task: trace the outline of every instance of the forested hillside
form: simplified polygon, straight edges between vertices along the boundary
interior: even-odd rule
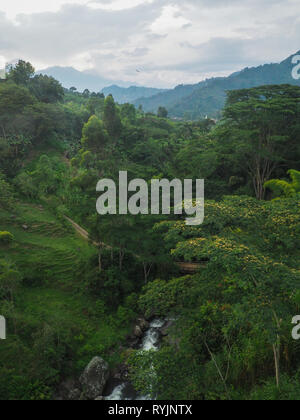
[[[161,109],[158,115],[145,112],[131,104],[118,104],[111,95],[65,89],[52,77],[36,75],[30,63],[20,61],[0,84],[0,314],[6,317],[8,323],[7,340],[0,340],[0,399],[55,399],[62,382],[79,376],[91,358],[98,356],[107,361],[112,372],[124,365],[129,370],[131,382],[139,392],[162,400],[299,399],[300,345],[291,337],[292,319],[300,311],[300,171],[300,87],[289,84],[263,84],[264,76],[257,79],[255,88],[228,91],[223,117],[217,124],[212,119],[199,119],[193,122],[171,121]],[[205,179],[205,222],[199,227],[186,226],[183,216],[117,215],[99,216],[96,211],[96,186],[99,179],[108,178],[118,182],[119,171],[127,170],[129,179]],[[136,321],[140,316],[150,320],[156,317],[170,319],[172,325],[164,336],[159,351],[139,352],[128,340]],[[179,262],[198,263],[197,271],[185,276],[179,268]],[[84,239],[73,229],[70,218],[89,232],[89,240]],[[242,84],[244,74],[237,75]]]
[[[165,106],[168,110],[171,117],[184,118],[190,120],[197,120],[208,116],[212,118],[219,118],[226,101],[226,92],[231,90],[256,87],[262,85],[285,84],[300,85],[299,80],[293,79],[292,74],[293,65],[292,56],[278,64],[268,64],[252,68],[246,68],[228,77],[210,79],[195,85],[187,85],[179,86],[174,89],[167,92],[156,95],[150,98],[144,98],[140,99],[135,102],[136,106],[141,105],[147,111],[155,112],[159,106]]]

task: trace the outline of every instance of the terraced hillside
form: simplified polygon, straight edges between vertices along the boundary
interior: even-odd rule
[[[55,217],[41,207],[25,204],[19,204],[16,214],[2,210],[0,213],[0,230],[7,230],[13,234],[15,239],[12,246],[0,249],[0,257],[8,258],[14,261],[23,274],[26,279],[31,282],[33,281],[59,285],[63,287],[74,284],[78,279],[82,278],[86,263],[94,254],[94,249],[85,241],[75,234],[73,229],[55,219]],[[32,271],[34,261],[34,272]]]
[[[0,304],[0,314],[6,317],[8,326],[7,340],[0,342],[0,399],[51,399],[58,385],[66,378],[79,375],[94,355],[102,355],[112,366],[119,361],[119,355],[116,351],[124,340],[129,331],[129,325],[120,325],[118,317],[112,318],[110,312],[106,310],[101,294],[95,295],[90,293],[89,286],[95,273],[96,249],[84,239],[80,237],[68,222],[61,221],[41,206],[18,202],[13,211],[6,211],[0,208],[0,231],[9,231],[15,237],[11,245],[0,245],[0,283],[2,274],[1,267],[7,264],[20,272],[22,277],[21,284],[16,288],[12,301],[4,305]]]

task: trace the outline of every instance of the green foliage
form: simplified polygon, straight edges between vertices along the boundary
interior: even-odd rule
[[[10,232],[4,231],[0,231],[0,244],[4,245],[8,245],[13,242],[14,238],[12,234]]]
[[[220,142],[220,150],[228,161],[228,165],[234,164],[235,168],[239,167],[244,176],[251,180],[254,190],[257,199],[263,199],[265,195],[265,184],[275,172],[282,163],[288,166],[299,152],[297,138],[299,127],[298,123],[300,94],[300,87],[283,85],[281,86],[263,86],[258,88],[238,90],[229,92],[223,120],[216,132]]]
[[[109,95],[105,100],[104,107],[104,113],[103,118],[104,126],[108,133],[113,139],[117,140],[120,135],[121,135],[122,127],[121,120],[119,114],[119,112],[112,96]]]
[[[162,222],[157,226],[173,256],[177,260],[203,262],[196,274],[167,281],[157,280],[147,285],[139,299],[140,308],[148,316],[177,318],[177,328],[169,337],[159,354],[137,354],[129,361],[134,383],[142,390],[158,394],[163,399],[184,399],[188,397],[198,399],[239,399],[244,387],[249,387],[265,378],[269,379],[274,371],[274,346],[278,346],[281,359],[282,376],[279,390],[273,378],[272,386],[255,390],[251,398],[255,399],[270,392],[270,399],[281,399],[294,395],[286,381],[289,370],[298,366],[299,351],[291,339],[291,314],[297,313],[298,309],[294,299],[300,289],[299,243],[300,233],[299,202],[297,198],[263,203],[247,197],[227,197],[221,202],[206,201],[206,218],[204,224],[198,227],[187,227],[184,222]],[[157,373],[152,380],[141,374],[149,366]],[[178,371],[178,365],[185,368],[184,379]],[[183,387],[177,385],[184,383],[186,376],[190,380]],[[173,365],[171,357],[181,361]]]
[[[160,118],[167,118],[168,116],[168,112],[166,108],[164,107],[159,107],[157,112],[157,116]]]
[[[17,64],[15,66],[11,66],[9,70],[7,75],[7,79],[12,81],[16,84],[25,86],[29,84],[30,80],[33,76],[35,72],[35,70],[31,64],[22,60],[19,60]]]
[[[82,132],[82,143],[85,148],[86,149],[94,153],[100,154],[102,150],[103,152],[103,147],[107,144],[108,138],[107,132],[104,128],[103,124],[99,118],[93,115],[89,120],[84,126]]]
[[[0,170],[0,209],[2,208],[7,210],[12,209],[14,201],[13,196],[13,190],[9,184],[7,182],[4,176]]]
[[[269,188],[274,193],[275,197],[279,197],[281,196],[286,197],[290,197],[294,196],[299,193],[300,193],[300,172],[295,170],[291,170],[287,172],[290,176],[292,180],[292,182],[290,183],[286,181],[282,180],[271,180],[265,183],[265,188]]]
[[[291,377],[287,375],[283,375],[280,388],[277,387],[273,379],[270,379],[264,383],[261,387],[257,387],[252,393],[251,391],[250,397],[246,396],[247,399],[255,401],[285,401],[289,400],[294,401],[299,401],[299,390],[299,373],[295,377]]]
[[[113,368],[121,362],[121,353],[136,318],[142,315],[169,318],[172,325],[158,352],[130,352],[128,363],[133,383],[143,394],[167,400],[204,399],[208,400],[239,399],[291,399],[296,397],[300,354],[299,345],[291,339],[291,319],[299,310],[300,278],[299,254],[300,244],[299,193],[299,88],[285,85],[239,90],[232,80],[223,119],[218,123],[208,118],[195,122],[173,121],[165,117],[171,106],[188,91],[192,99],[190,106],[186,106],[186,119],[190,119],[225,102],[223,79],[203,82],[196,86],[182,86],[163,94],[169,99],[167,105],[161,100],[162,96],[152,99],[160,109],[157,115],[137,110],[131,104],[118,105],[112,97],[86,90],[82,93],[62,88],[55,80],[46,76],[35,76],[30,63],[20,62],[9,71],[8,80],[0,84],[0,302],[0,312],[8,320],[8,338],[0,345],[0,399],[49,400],[62,379],[78,376],[93,356],[99,355],[105,358]],[[96,216],[96,183],[101,178],[110,178],[118,182],[119,170],[127,170],[129,179],[142,178],[149,182],[153,178],[205,178],[206,188],[205,222],[200,226],[188,227],[183,217],[137,216]],[[266,188],[271,188],[282,200],[263,201]],[[269,181],[270,177],[282,178],[290,167],[291,181]],[[199,268],[183,276],[183,262]],[[81,225],[76,233],[67,216]],[[279,373],[275,379],[275,363]]]
[[[129,309],[119,311],[118,321],[114,322],[111,316],[111,308],[107,309],[102,299],[102,293],[91,295],[88,290],[94,268],[95,249],[66,227],[47,210],[34,205],[19,203],[15,211],[15,218],[11,218],[9,212],[1,210],[0,219],[0,231],[6,225],[15,237],[12,247],[0,247],[0,313],[6,317],[8,325],[8,340],[1,342],[0,353],[0,399],[41,400],[51,399],[56,387],[62,379],[71,375],[79,376],[87,364],[97,353],[113,364],[120,361],[118,354],[111,355],[111,350],[117,348],[129,331],[129,323],[135,315],[129,314]],[[28,230],[23,229],[22,225],[28,225]]]
[[[62,101],[64,96],[64,91],[60,83],[53,78],[45,75],[37,75],[30,81],[30,90],[35,97],[41,102],[48,103],[54,103]]]

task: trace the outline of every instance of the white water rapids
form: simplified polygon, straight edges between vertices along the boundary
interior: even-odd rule
[[[158,350],[159,346],[159,341],[160,337],[159,330],[161,328],[165,325],[166,321],[158,319],[155,319],[150,325],[142,340],[141,351]],[[134,398],[129,396],[132,392],[127,388],[130,388],[130,384],[124,383],[115,387],[111,394],[104,399],[111,401],[118,400],[146,400],[150,398],[147,396],[142,396]]]

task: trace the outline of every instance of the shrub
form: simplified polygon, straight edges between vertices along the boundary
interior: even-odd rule
[[[0,231],[0,245],[4,244],[6,245],[11,243],[14,239],[13,235],[9,232],[5,231]]]

